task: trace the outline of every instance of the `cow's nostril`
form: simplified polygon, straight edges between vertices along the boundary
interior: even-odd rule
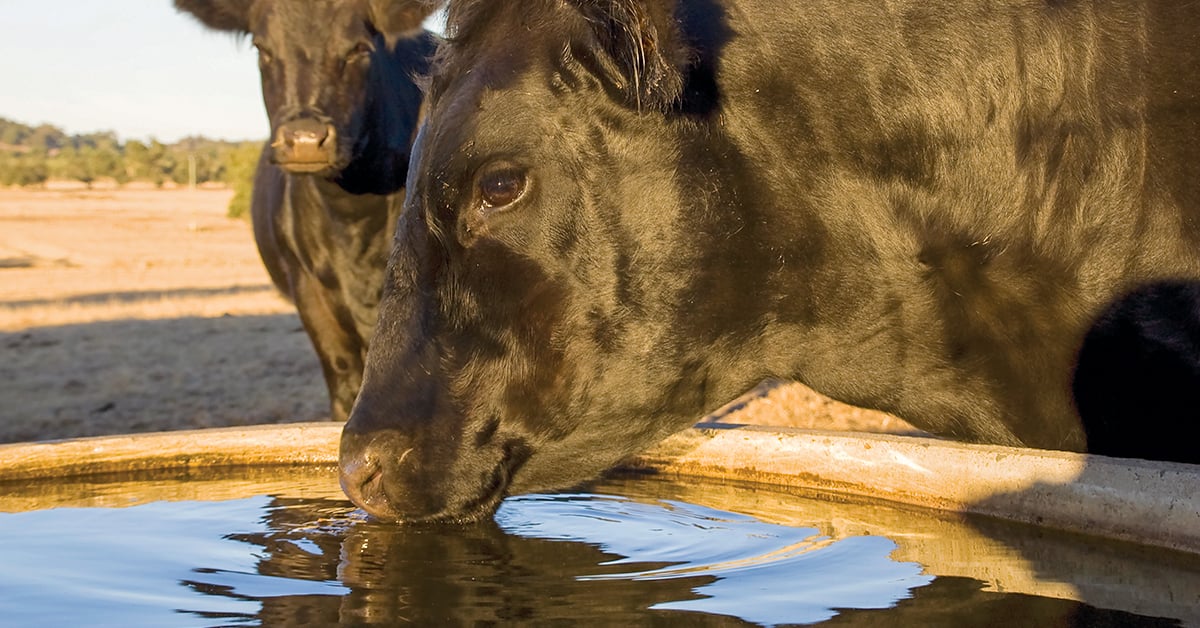
[[[378,504],[382,500],[387,500],[383,488],[383,474],[382,470],[379,466],[375,466],[370,473],[365,476],[360,478],[359,493],[364,504],[371,506]]]
[[[361,506],[376,502],[382,494],[382,466],[375,457],[367,455],[356,458],[342,461],[340,465],[339,481],[343,490],[352,501]]]
[[[271,145],[282,162],[321,162],[330,160],[332,147],[336,144],[336,131],[330,124],[309,118],[300,118],[283,124],[278,127]]]
[[[311,130],[297,130],[290,133],[286,141],[287,144],[294,147],[305,146],[319,147],[324,144],[328,134],[323,130],[319,132]]]
[[[410,497],[407,490],[398,490],[396,483],[398,469],[413,450],[412,446],[401,450],[395,434],[361,433],[355,431],[352,424],[348,423],[343,429],[339,459],[339,481],[344,492],[351,501],[374,517],[385,520],[396,520],[399,515],[398,508],[402,509]]]
[[[317,134],[310,131],[298,131],[289,136],[289,144],[296,145],[294,144],[309,143],[319,144]]]

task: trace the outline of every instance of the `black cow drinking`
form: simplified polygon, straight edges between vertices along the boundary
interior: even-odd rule
[[[410,150],[422,97],[413,77],[426,72],[435,41],[419,27],[433,7],[416,0],[365,0],[341,2],[326,0],[174,0],[177,8],[190,13],[211,28],[249,35],[258,49],[264,100],[271,126],[271,137],[257,168],[251,209],[255,238],[262,258],[275,285],[295,303],[320,360],[331,399],[333,419],[345,421],[360,386],[367,345],[374,327],[385,265],[396,220],[402,206]]]
[[[360,395],[341,441],[341,473],[345,491],[373,516],[404,521],[468,520],[488,515],[505,494],[574,484],[666,436],[767,377],[794,378],[847,403],[891,411],[929,432],[967,441],[1080,451],[1088,447],[1087,418],[1076,411],[1071,391],[1076,358],[1091,323],[1113,301],[1147,283],[1200,278],[1200,16],[1195,4],[1166,0],[1131,3],[1094,1],[870,0],[542,0],[491,2],[466,0],[450,5],[448,41],[433,66],[428,115],[418,135],[401,220]],[[1116,434],[1148,431],[1156,444],[1191,438],[1187,422],[1129,415],[1097,442],[1099,453],[1128,455]]]

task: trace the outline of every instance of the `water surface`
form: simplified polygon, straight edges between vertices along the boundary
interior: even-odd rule
[[[518,496],[505,501],[493,520],[476,525],[402,527],[371,521],[341,497],[328,471],[257,483],[245,479],[59,483],[40,494],[10,487],[0,509],[24,511],[0,513],[0,625],[156,626],[397,624],[468,625],[479,623],[626,625],[988,625],[1001,616],[1006,625],[1177,625],[1200,595],[1200,565],[1174,556],[1169,561],[1136,550],[991,523],[975,524],[873,505],[849,504],[736,485],[694,485],[647,479],[612,480],[572,494]],[[29,510],[37,503],[58,507]]]

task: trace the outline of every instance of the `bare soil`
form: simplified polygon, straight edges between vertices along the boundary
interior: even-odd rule
[[[110,434],[328,419],[328,401],[317,361],[292,305],[276,293],[260,263],[248,223],[224,217],[232,192],[225,190],[0,190],[0,443]],[[713,415],[716,420],[830,429],[907,432],[913,429],[895,417],[842,405],[797,384],[764,385]]]

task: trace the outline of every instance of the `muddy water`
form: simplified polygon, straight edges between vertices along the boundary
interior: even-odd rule
[[[470,526],[399,527],[371,521],[342,498],[330,470],[227,472],[224,477],[62,482],[40,486],[0,486],[0,569],[0,625],[150,626],[399,624],[426,625],[514,624],[519,625],[948,625],[1126,626],[1197,625],[1200,605],[1200,560],[988,521],[936,517],[930,513],[777,492],[759,487],[616,478],[574,493],[514,497],[506,500],[493,520]]]

